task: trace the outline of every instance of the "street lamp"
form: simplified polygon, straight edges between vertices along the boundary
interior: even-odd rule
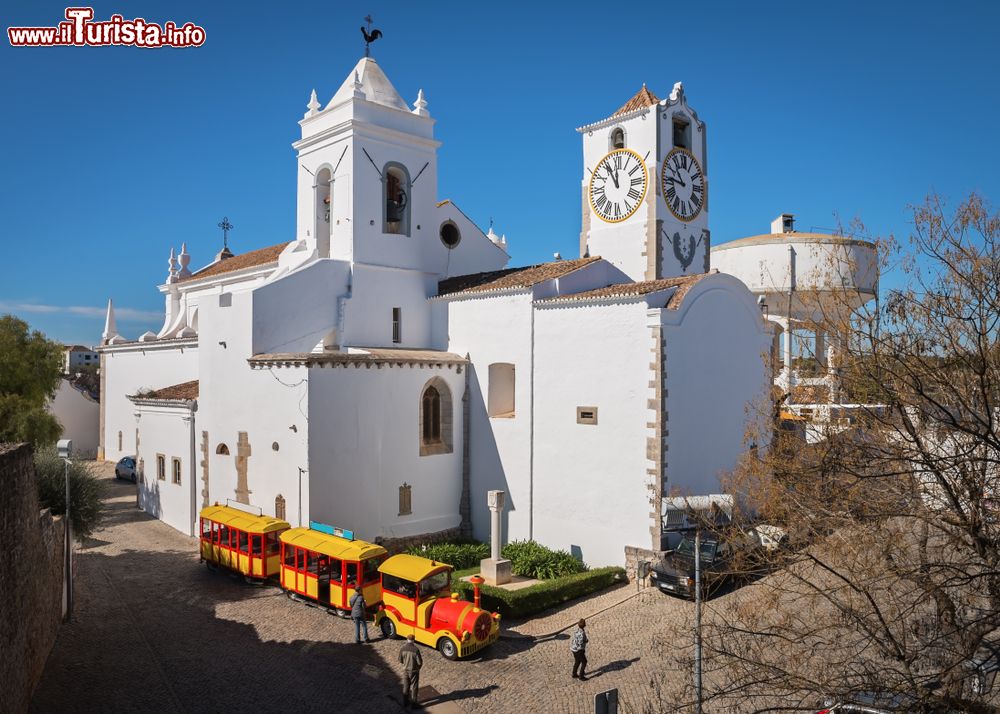
[[[69,621],[72,615],[73,601],[72,556],[72,544],[70,512],[70,487],[69,472],[70,462],[69,457],[72,452],[72,440],[66,439],[57,441],[57,454],[64,462],[65,498],[64,528],[65,536],[64,550],[65,550],[64,594],[66,605],[65,621]]]

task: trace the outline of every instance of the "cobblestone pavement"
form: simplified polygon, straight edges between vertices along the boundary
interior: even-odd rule
[[[104,527],[77,552],[76,604],[73,622],[63,625],[30,708],[36,712],[97,711],[231,711],[244,707],[259,711],[332,712],[398,712],[401,685],[400,642],[375,639],[372,645],[354,645],[352,623],[287,598],[277,587],[255,587],[199,563],[196,542],[136,509],[133,485],[114,480],[108,467],[110,513]],[[504,638],[471,661],[450,662],[426,648],[421,681],[429,712],[593,712],[596,693],[618,687],[622,712],[665,711],[650,683],[677,665],[660,655],[692,617],[692,605],[651,590],[637,591],[634,584],[612,589],[526,622],[509,624]],[[588,618],[590,680],[572,680],[567,628],[582,616]],[[677,669],[669,677],[688,677]]]

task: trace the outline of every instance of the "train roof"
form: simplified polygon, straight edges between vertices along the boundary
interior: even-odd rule
[[[235,508],[217,505],[204,508],[200,512],[201,517],[241,530],[253,533],[266,533],[288,529],[290,524],[283,520],[265,516],[257,516]]]
[[[411,554],[399,554],[389,558],[380,565],[379,571],[385,574],[401,578],[408,581],[417,582],[433,574],[446,570],[453,570],[453,566]]]
[[[344,560],[354,560],[358,561],[382,555],[387,553],[386,549],[379,545],[372,544],[361,540],[351,540],[311,529],[298,527],[289,529],[281,534],[280,538],[283,542],[336,558]]]

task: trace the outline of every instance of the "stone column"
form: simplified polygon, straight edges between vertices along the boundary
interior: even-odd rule
[[[501,518],[506,492],[498,490],[490,490],[488,494],[488,506],[491,512],[491,558],[481,560],[482,575],[487,583],[491,585],[500,585],[511,581],[511,560],[501,559]]]
[[[251,454],[251,449],[248,439],[247,432],[238,432],[237,453],[235,458],[237,474],[237,485],[235,492],[237,502],[245,504],[250,504],[249,497],[251,492],[248,487],[247,461]]]

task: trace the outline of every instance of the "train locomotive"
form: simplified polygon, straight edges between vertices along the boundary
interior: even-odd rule
[[[213,568],[225,568],[255,583],[275,583],[290,597],[327,608],[330,612],[349,618],[349,599],[356,587],[360,587],[376,624],[386,638],[413,636],[417,642],[438,649],[446,659],[463,659],[493,644],[499,637],[500,615],[481,609],[479,587],[483,579],[473,576],[474,602],[463,600],[451,590],[453,566],[406,553],[390,556],[382,546],[355,539],[353,532],[310,521],[309,528],[292,528],[286,521],[216,504],[200,512],[200,560]]]

